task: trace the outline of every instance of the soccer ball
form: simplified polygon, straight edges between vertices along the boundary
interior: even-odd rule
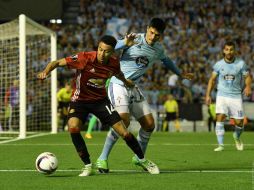
[[[41,172],[39,173],[47,174],[51,174],[55,172],[58,166],[58,161],[56,157],[53,153],[48,152],[44,152],[40,154],[37,158],[35,163],[37,171]]]

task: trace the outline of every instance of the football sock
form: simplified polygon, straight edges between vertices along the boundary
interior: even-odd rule
[[[97,120],[96,116],[93,115],[90,119],[89,121],[88,128],[86,133],[89,134],[91,134],[94,127],[97,121]]]
[[[80,132],[78,133],[70,133],[71,135],[72,141],[75,147],[77,152],[78,152],[79,156],[84,163],[86,165],[91,163],[90,158],[90,156],[87,149],[85,142],[80,133]]]
[[[151,135],[153,131],[146,131],[142,128],[140,128],[137,138],[138,143],[139,143],[142,150],[144,154],[145,154],[147,147],[147,145],[149,141]]]
[[[124,136],[124,139],[126,143],[137,156],[138,158],[142,160],[144,157],[144,155],[140,146],[137,140],[133,135],[134,134],[129,133],[125,138]]]
[[[241,134],[243,131],[244,127],[240,127],[236,125],[235,126],[234,136],[238,139],[240,138]]]
[[[163,121],[162,131],[165,131],[163,132],[168,131],[168,126],[169,128],[168,124],[168,121]]]
[[[224,139],[224,135],[225,131],[224,126],[224,122],[216,122],[216,128],[215,128],[217,139],[219,145],[223,145]]]
[[[111,152],[111,150],[118,139],[119,137],[119,135],[111,128],[108,133],[106,138],[102,152],[98,159],[101,160],[107,160],[110,152]]]
[[[181,131],[181,129],[180,122],[178,120],[174,120],[176,121],[173,123],[175,123],[175,127],[176,131],[179,131],[177,132]]]

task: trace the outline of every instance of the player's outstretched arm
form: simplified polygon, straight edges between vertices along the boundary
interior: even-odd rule
[[[246,76],[245,81],[245,87],[243,92],[246,97],[247,95],[247,97],[251,95],[251,91],[252,77],[251,78],[250,74]]]
[[[134,40],[137,38],[137,34],[135,33],[129,33],[131,34],[126,34],[125,38],[124,39],[125,45],[127,46],[131,46],[136,44],[138,43]]]
[[[37,78],[42,80],[46,79],[49,73],[57,67],[61,66],[65,66],[67,63],[65,59],[66,58],[64,58],[54,61],[50,62],[42,72],[38,73]]]
[[[136,44],[137,42],[134,40],[136,39],[138,35],[134,33],[129,33],[131,34],[126,34],[124,38],[125,39],[119,40],[118,40],[116,45],[115,50],[119,50],[125,48],[125,47],[129,47]]]
[[[170,58],[167,57],[161,60],[164,65],[169,69],[179,76],[183,79],[185,79],[192,80],[194,78],[194,74],[192,73],[181,73],[181,72],[178,68],[172,61]]]
[[[217,74],[213,73],[212,73],[212,75],[209,80],[206,93],[206,96],[205,100],[207,105],[210,105],[211,103],[211,93],[214,87],[216,82]]]

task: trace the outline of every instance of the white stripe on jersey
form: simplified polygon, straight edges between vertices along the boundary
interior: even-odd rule
[[[74,102],[78,99],[80,92],[80,83],[81,73],[77,76],[76,83],[76,89],[74,94],[72,98],[73,103]]]

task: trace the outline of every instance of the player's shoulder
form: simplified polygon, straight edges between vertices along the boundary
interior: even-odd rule
[[[117,56],[113,55],[110,57],[110,63],[117,64],[119,64],[119,58]]]
[[[119,63],[119,58],[117,56],[113,55],[110,57],[110,61],[117,63]]]
[[[137,43],[141,42],[145,40],[145,33],[136,33],[136,37],[135,40]]]
[[[225,62],[224,59],[220,59],[222,60],[219,60],[216,62],[215,63],[213,66],[214,70],[215,69],[222,66],[222,64],[223,66]]]
[[[82,52],[81,52],[78,54],[80,58],[82,58],[90,61],[94,61],[96,58],[97,52],[95,51],[84,52],[86,51]]]
[[[237,57],[235,60],[235,63],[240,65],[244,65],[245,63],[245,61],[241,58]]]
[[[153,47],[158,51],[163,52],[164,51],[164,47],[163,46],[160,42],[156,42]]]
[[[214,64],[216,65],[220,65],[225,64],[225,62],[224,58],[223,58],[219,60]]]

